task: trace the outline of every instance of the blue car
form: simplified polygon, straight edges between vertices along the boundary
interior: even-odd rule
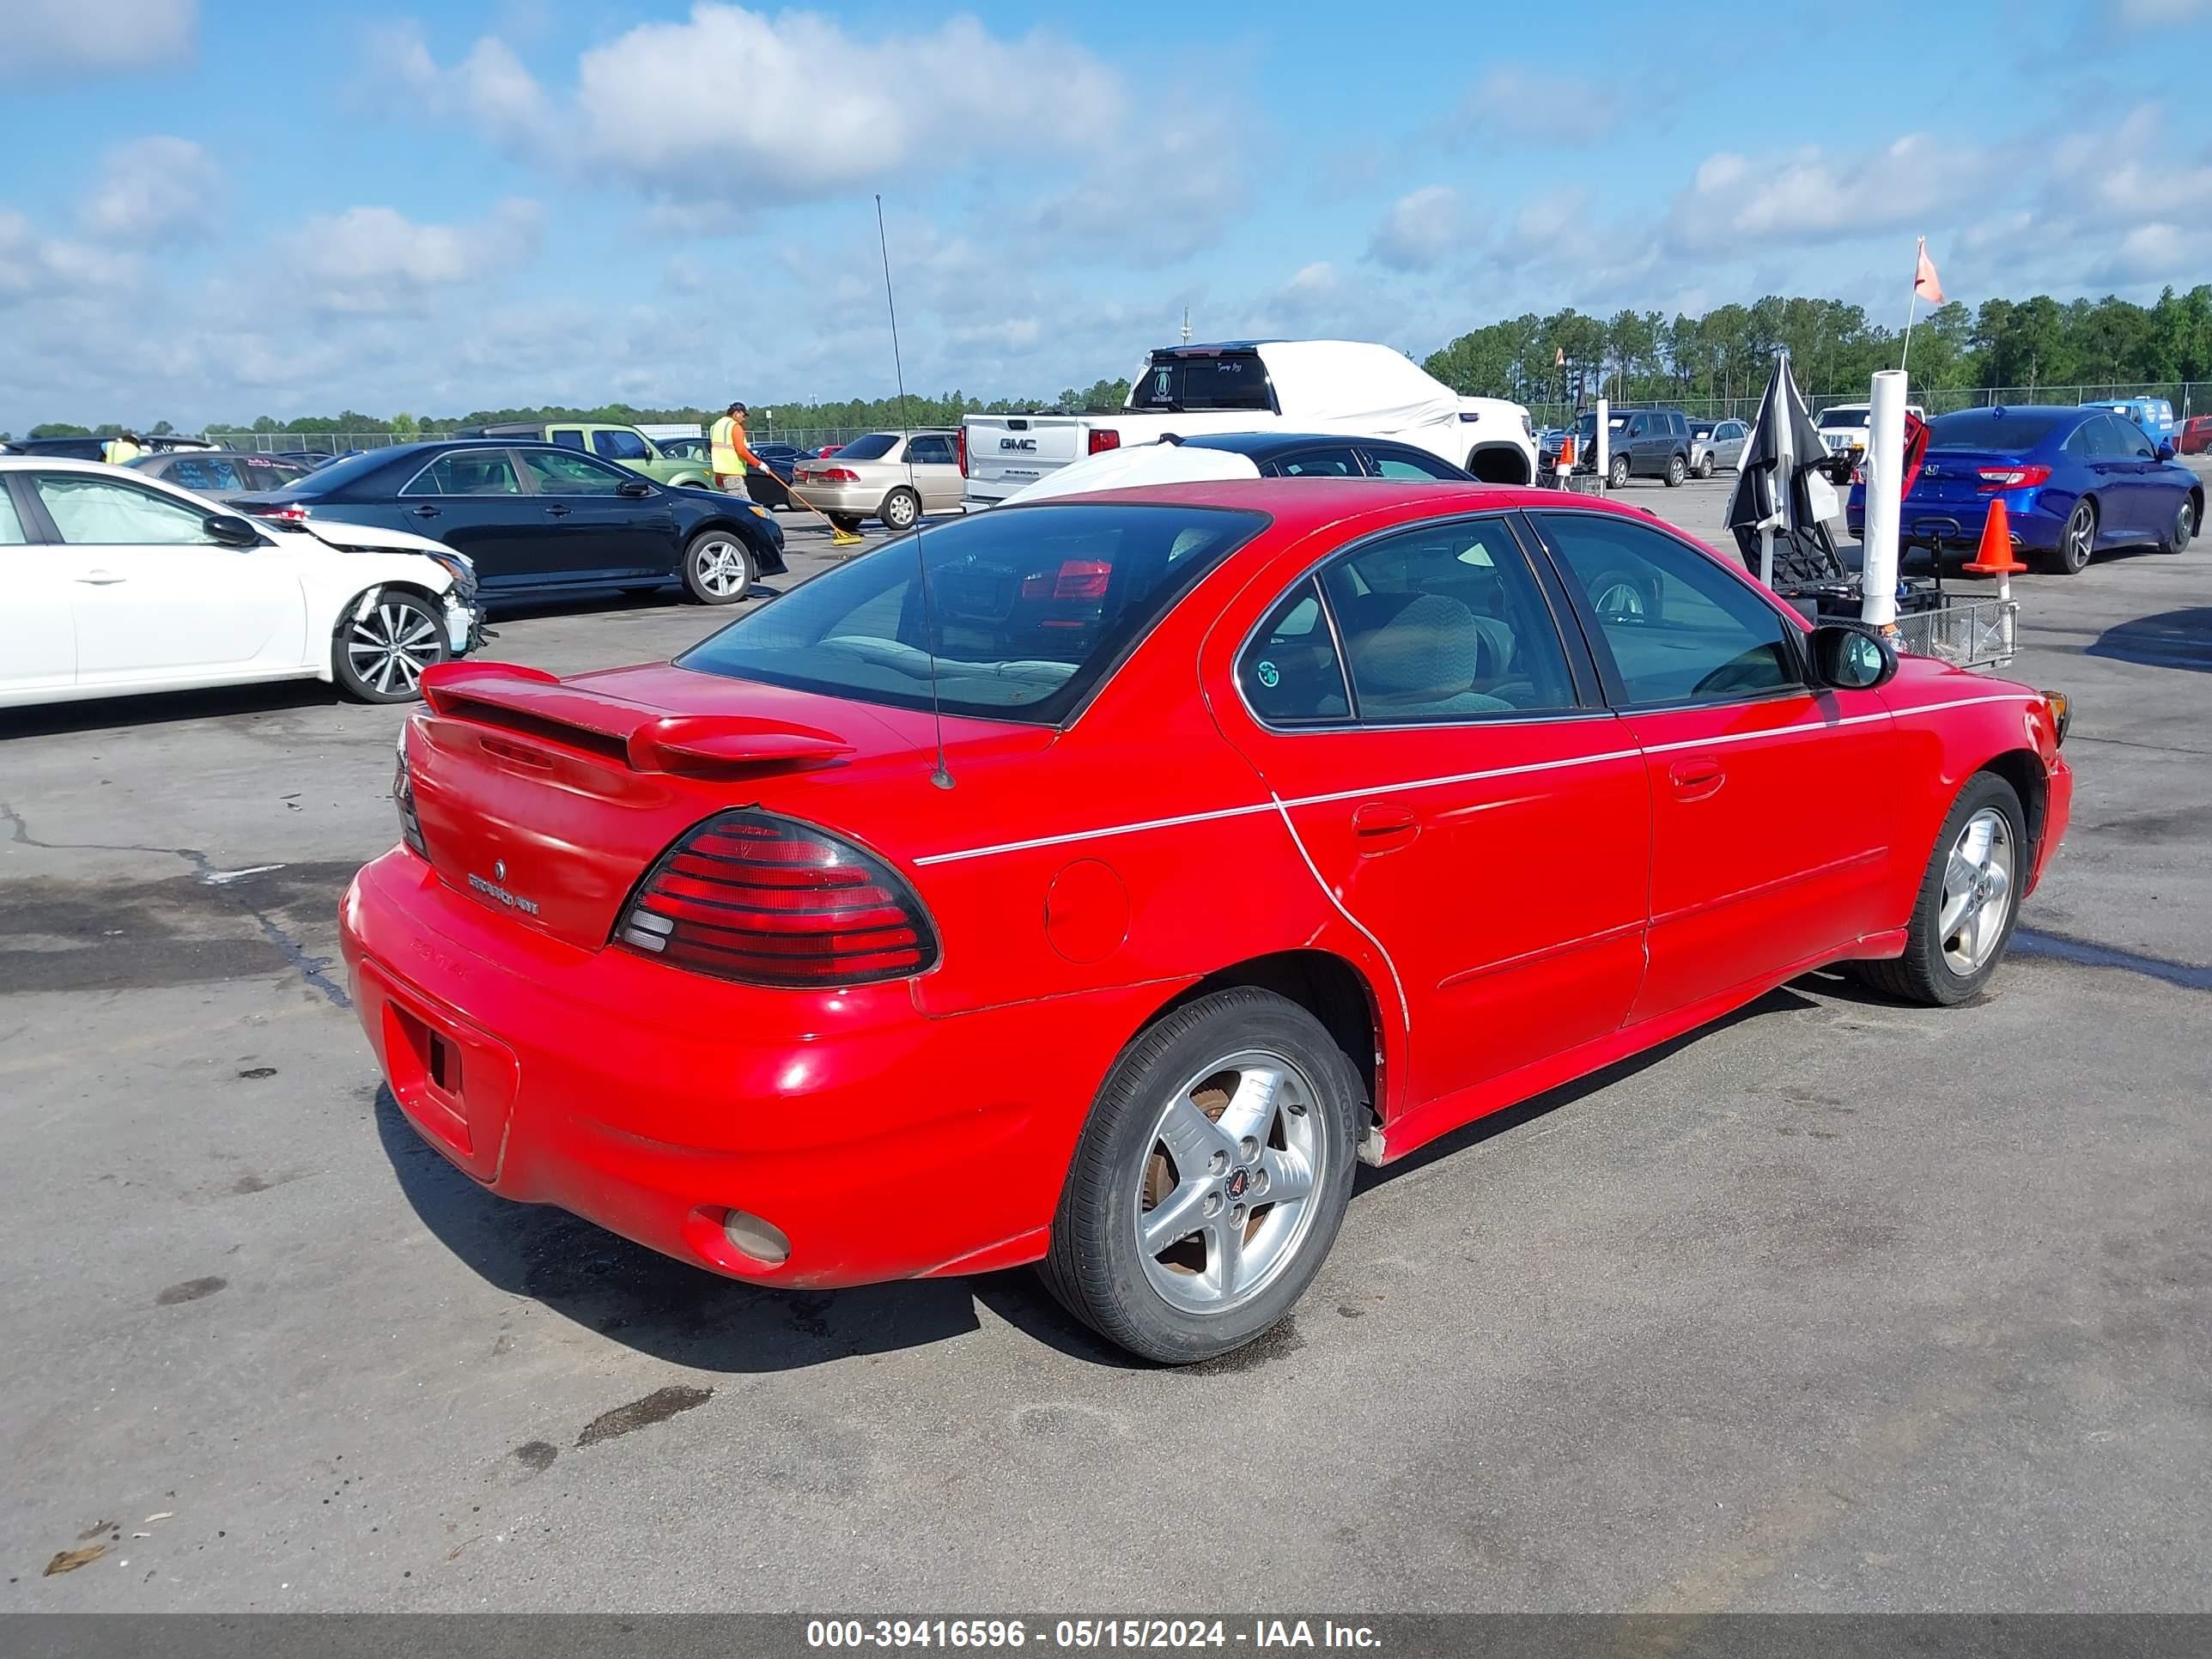
[[[2148,545],[2178,553],[2189,544],[2204,510],[2203,486],[2193,471],[2173,462],[2172,443],[2156,444],[2132,422],[2098,408],[2026,405],[1966,410],[1932,419],[1925,460],[1900,513],[1900,547],[1930,548],[1939,534],[1948,551],[1971,552],[1978,544],[1991,501],[2004,501],[2013,544],[2034,562],[2059,574],[2077,574],[2099,550]],[[1864,534],[1864,485],[1855,481],[1846,504],[1846,523],[1854,538]]]
[[[2177,441],[2178,433],[2172,404],[2169,400],[2149,398],[2084,401],[2080,407],[2103,410],[2132,421],[2156,443]]]

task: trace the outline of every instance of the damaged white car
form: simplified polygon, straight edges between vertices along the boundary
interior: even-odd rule
[[[276,523],[249,519],[195,494],[131,471],[92,463],[24,456],[0,459],[0,707],[292,678],[319,678],[367,702],[401,702],[418,696],[422,672],[434,663],[466,655],[483,638],[475,574],[466,557],[440,543],[408,532],[347,523]]]

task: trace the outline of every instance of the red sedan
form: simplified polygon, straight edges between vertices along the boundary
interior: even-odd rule
[[[772,1285],[821,1286],[1042,1264],[1072,1310],[1134,1352],[1172,1363],[1224,1352],[1279,1321],[1315,1274],[1344,1216],[1356,1160],[1385,1164],[1456,1127],[1707,1022],[1808,969],[1840,962],[1900,998],[1956,1004],[1985,983],[2069,820],[2064,699],[1895,653],[1858,629],[1810,628],[1735,567],[1634,508],[1478,485],[1304,480],[1176,486],[1000,509],[924,531],[824,574],[663,664],[574,676],[477,661],[434,669],[403,737],[397,790],[404,843],[361,872],[343,903],[343,946],[362,1017],[400,1106],[429,1143],[494,1193],[558,1205],[699,1267]]]

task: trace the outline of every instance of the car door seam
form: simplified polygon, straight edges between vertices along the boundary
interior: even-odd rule
[[[1388,950],[1378,938],[1354,915],[1327,882],[1299,836],[1285,801],[1270,791],[1270,799],[1299,856],[1325,897],[1343,918],[1376,950],[1390,975],[1401,1014],[1401,1029],[1410,1040],[1410,1009],[1402,979]]]

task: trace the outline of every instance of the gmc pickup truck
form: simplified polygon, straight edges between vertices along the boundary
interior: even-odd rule
[[[1375,343],[1334,341],[1252,341],[1165,348],[1152,351],[1121,410],[1079,414],[994,415],[965,416],[960,435],[964,507],[972,510],[995,504],[1071,461],[1115,448],[1156,442],[1164,436],[1277,429],[1392,439],[1412,443],[1489,482],[1526,485],[1536,476],[1533,428],[1524,408],[1501,399],[1461,397],[1394,349]]]

